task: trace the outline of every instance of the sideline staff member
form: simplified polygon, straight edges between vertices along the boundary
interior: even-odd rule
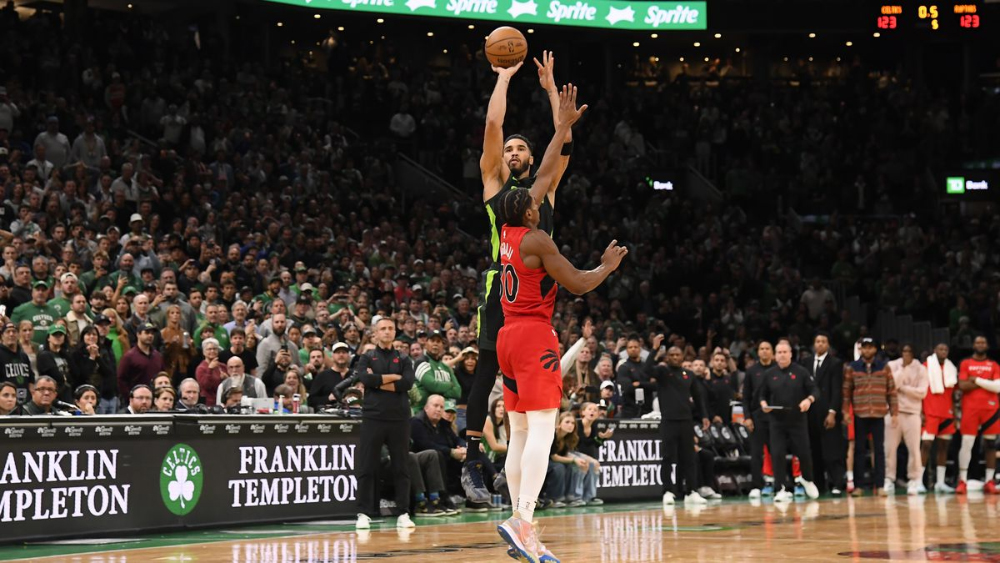
[[[772,454],[775,488],[781,490],[775,495],[774,502],[788,502],[792,500],[792,493],[786,489],[786,449],[799,458],[804,481],[801,483],[810,499],[819,498],[818,488],[813,483],[813,468],[806,414],[818,396],[818,388],[806,368],[791,362],[792,352],[788,342],[782,339],[775,348],[775,365],[764,373],[760,404],[763,411],[769,414],[770,446]]]
[[[395,324],[391,317],[378,318],[375,323],[375,349],[360,356],[355,371],[364,386],[364,394],[358,467],[359,471],[358,500],[359,511],[356,529],[370,529],[371,516],[379,516],[379,503],[377,471],[380,466],[380,455],[383,444],[387,446],[390,456],[396,497],[397,527],[410,528],[415,526],[408,516],[410,483],[407,471],[410,436],[410,411],[408,393],[415,380],[413,366],[409,359],[400,355],[394,348]]]

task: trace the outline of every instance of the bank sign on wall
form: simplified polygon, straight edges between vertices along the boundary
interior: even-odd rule
[[[388,15],[405,15],[497,21],[517,27],[521,24],[541,24],[629,30],[703,30],[707,28],[707,3],[703,1],[685,2],[660,2],[605,0],[267,0],[273,2],[312,8],[367,12]]]
[[[75,536],[228,523],[243,523],[346,516],[356,513],[357,485],[355,455],[359,438],[359,421],[344,421],[315,417],[236,418],[183,416],[156,419],[151,416],[140,419],[54,418],[49,423],[33,417],[31,425],[0,421],[0,528],[6,541],[58,536]]]

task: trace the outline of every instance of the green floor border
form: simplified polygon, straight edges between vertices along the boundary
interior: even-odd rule
[[[354,533],[355,529],[353,519],[343,524],[314,524],[309,521],[299,522],[262,524],[250,526],[222,526],[218,528],[199,530],[186,530],[161,534],[107,534],[109,538],[128,540],[123,542],[97,545],[68,545],[42,541],[35,541],[17,544],[0,545],[0,561],[30,560],[44,557],[75,556],[106,552],[112,552],[246,540],[270,539],[336,533]],[[655,509],[663,507],[660,502],[651,501],[639,503],[610,503],[599,506],[568,509],[549,509],[536,514],[538,519],[591,514],[607,514]],[[506,512],[495,511],[486,513],[463,513],[457,516],[442,518],[415,518],[418,532],[421,526],[443,526],[487,522],[499,522],[508,516]],[[689,532],[713,532],[733,529],[737,525],[716,525],[682,527],[670,530]],[[370,532],[395,531],[394,518],[386,517],[379,523],[374,523]],[[706,508],[729,504],[747,504],[747,497],[728,497],[720,501],[711,502]],[[676,510],[681,511],[685,510],[683,502],[676,504]],[[815,502],[797,498],[795,504]],[[330,518],[331,522],[348,518]],[[829,500],[834,497],[824,497],[819,500]],[[769,499],[764,501],[764,505],[772,503]]]

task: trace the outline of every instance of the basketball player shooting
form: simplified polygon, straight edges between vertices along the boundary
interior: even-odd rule
[[[572,149],[572,135],[570,127],[566,129],[563,137],[556,137],[557,150],[550,160],[555,166],[552,174],[542,181],[530,175],[534,161],[530,142],[523,135],[513,134],[504,141],[503,128],[509,82],[522,63],[508,68],[492,67],[498,76],[488,107],[484,136],[483,154],[480,161],[483,186],[483,199],[490,219],[491,265],[485,274],[485,291],[477,314],[477,336],[480,355],[468,401],[467,420],[467,457],[462,473],[462,486],[471,505],[483,505],[491,499],[483,480],[482,471],[483,455],[479,447],[488,409],[488,401],[499,369],[496,353],[496,337],[504,322],[499,290],[499,228],[502,224],[497,222],[497,207],[500,196],[509,190],[528,188],[533,200],[539,204],[539,229],[551,235],[553,231],[553,213],[556,189],[567,167]],[[554,80],[554,54],[544,50],[542,61],[535,59],[540,85],[546,90],[552,110],[554,126],[559,127],[560,94]]]
[[[589,271],[578,271],[560,252],[550,236],[540,228],[540,205],[527,190],[507,190],[499,200],[500,219],[503,223],[500,235],[500,290],[505,322],[498,334],[497,355],[501,371],[504,375],[504,400],[509,415],[511,432],[505,466],[508,484],[514,505],[513,515],[498,527],[498,532],[512,548],[512,555],[533,563],[559,561],[539,542],[533,527],[533,513],[545,479],[562,391],[562,378],[558,353],[558,339],[551,322],[559,283],[575,295],[583,295],[600,285],[618,266],[628,250],[612,241],[603,254],[600,267]],[[558,152],[563,136],[582,115],[587,106],[576,108],[576,88],[569,84],[560,94],[559,126],[545,153],[536,182],[547,182],[556,173]]]

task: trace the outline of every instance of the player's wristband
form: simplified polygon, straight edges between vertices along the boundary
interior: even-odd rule
[[[574,144],[572,140],[568,142],[563,144],[561,152],[561,156],[571,156],[573,150]]]

